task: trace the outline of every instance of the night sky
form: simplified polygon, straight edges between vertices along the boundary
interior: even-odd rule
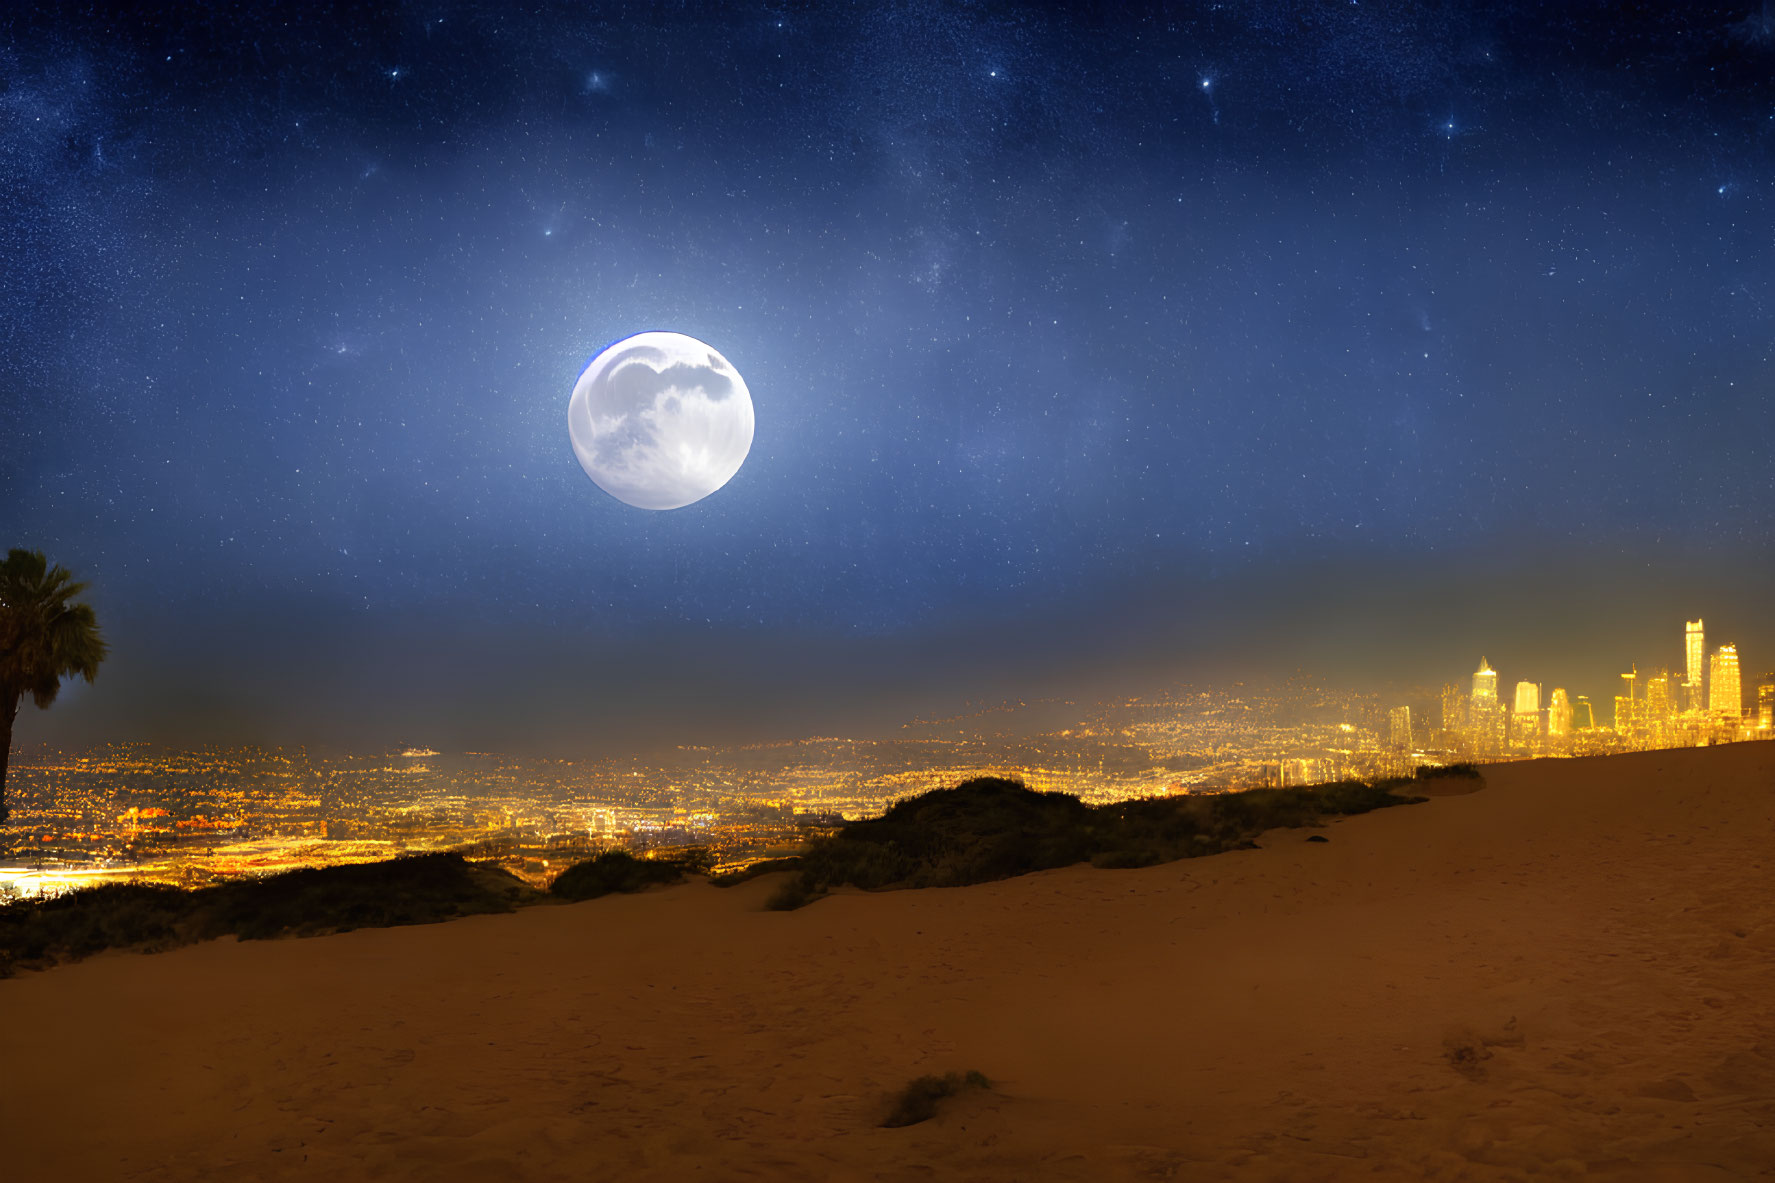
[[[306,1],[188,5],[176,19],[93,5],[11,5],[0,19],[0,545],[37,547],[84,578],[114,651],[95,684],[19,720],[22,743],[162,740],[594,750],[864,730],[1006,697],[1135,693],[1178,682],[1307,674],[1350,685],[1437,685],[1477,665],[1605,698],[1626,664],[1680,666],[1682,620],[1704,615],[1711,642],[1737,641],[1748,681],[1775,661],[1775,8],[1741,4],[1245,3],[1092,6],[1071,17],[995,3],[756,5],[416,3],[365,14]],[[685,332],[717,346],[749,384],[758,422],[750,459],[725,488],[682,510],[634,510],[591,483],[568,445],[567,398],[587,360],[612,341],[650,328]]]

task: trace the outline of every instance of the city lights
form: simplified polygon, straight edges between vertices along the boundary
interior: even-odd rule
[[[979,775],[1002,775],[1094,802],[1409,774],[1417,765],[1604,753],[1775,737],[1775,675],[1755,680],[1756,711],[1744,717],[1737,649],[1720,645],[1701,676],[1702,621],[1687,623],[1680,704],[1665,670],[1623,672],[1611,723],[1597,719],[1587,696],[1517,678],[1508,699],[1499,696],[1500,673],[1483,658],[1465,687],[1452,682],[1414,704],[1297,681],[1271,688],[1238,685],[1095,703],[1002,704],[950,718],[912,720],[890,739],[829,737],[725,747],[685,746],[661,757],[572,760],[439,751],[419,744],[377,756],[319,756],[299,749],[162,752],[127,745],[67,754],[21,754],[14,767],[15,822],[0,847],[0,895],[54,894],[93,883],[129,879],[193,886],[228,878],[448,849],[495,862],[539,885],[570,863],[612,847],[651,851],[704,845],[724,868],[782,855],[846,820],[877,814],[899,799]],[[1058,729],[1025,722],[1059,709],[1074,721]]]
[[[1466,694],[1450,682],[1441,694],[1441,728],[1429,738],[1433,749],[1463,759],[1497,759],[1606,753],[1736,741],[1767,736],[1775,722],[1765,723],[1765,701],[1775,707],[1775,673],[1759,680],[1757,713],[1745,717],[1737,649],[1730,644],[1720,646],[1704,666],[1706,650],[1703,620],[1686,621],[1683,642],[1685,664],[1681,706],[1673,699],[1670,674],[1664,668],[1643,676],[1636,665],[1621,674],[1621,690],[1614,698],[1613,725],[1599,726],[1586,697],[1573,698],[1564,687],[1555,687],[1543,709],[1540,683],[1517,681],[1513,708],[1507,722],[1496,692],[1498,674],[1483,657]]]

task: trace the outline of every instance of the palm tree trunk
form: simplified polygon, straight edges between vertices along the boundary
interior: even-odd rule
[[[6,690],[0,690],[0,826],[5,825],[10,814],[5,799],[5,790],[13,725],[22,695]]]

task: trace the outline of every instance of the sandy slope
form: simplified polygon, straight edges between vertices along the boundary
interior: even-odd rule
[[[1495,767],[1484,790],[1333,824],[1328,845],[1279,831],[1254,850],[1138,871],[1065,870],[971,889],[841,896],[789,915],[757,911],[769,882],[726,891],[698,886],[442,925],[260,944],[218,943],[151,957],[120,955],[0,983],[0,1162],[7,1178],[88,1179],[1265,1179],[1775,1179],[1775,743]],[[886,1094],[914,1074],[975,1067],[1002,1083],[919,1127],[879,1130]]]

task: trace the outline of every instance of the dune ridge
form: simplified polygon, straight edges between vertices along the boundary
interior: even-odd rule
[[[1340,820],[1317,832],[1273,831],[1257,849],[1127,871],[1075,867],[964,888],[831,896],[795,913],[763,910],[775,876],[721,891],[703,884],[417,927],[262,943],[215,942],[148,957],[120,953],[0,983],[0,1063],[10,1068],[0,1118],[6,1163],[22,1177],[145,1179],[760,1179],[1745,1179],[1775,1176],[1775,881],[1775,743],[1489,766],[1483,790]],[[982,1071],[994,1086],[955,1097],[930,1122],[882,1129],[892,1095],[917,1076]]]

